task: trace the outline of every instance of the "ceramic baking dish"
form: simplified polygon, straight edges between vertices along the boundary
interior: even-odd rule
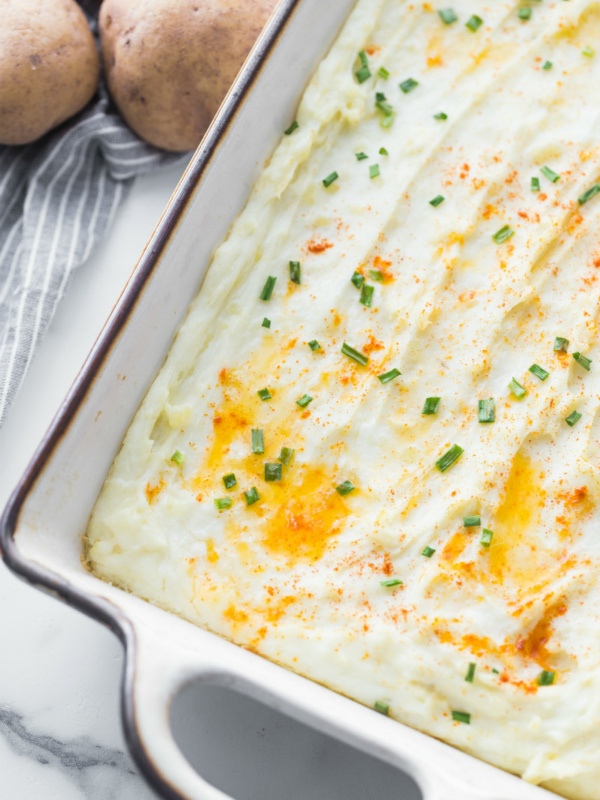
[[[170,701],[184,685],[195,680],[234,688],[406,771],[417,781],[425,800],[534,800],[554,796],[286,670],[97,579],[83,568],[81,538],[102,483],[132,418],[169,349],[171,341],[201,283],[211,255],[241,209],[264,162],[294,116],[294,109],[310,76],[330,46],[353,5],[353,0],[283,0],[263,33],[184,176],[94,348],[3,514],[1,529],[2,554],[8,566],[27,581],[108,625],[122,639],[126,654],[122,693],[123,722],[128,743],[141,770],[163,797],[193,800],[228,800],[228,796],[202,779],[179,752],[168,725]]]

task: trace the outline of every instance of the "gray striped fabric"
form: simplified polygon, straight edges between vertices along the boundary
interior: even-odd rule
[[[178,155],[163,153],[144,143],[124,125],[101,86],[99,94],[82,113],[36,143],[21,147],[0,147],[0,425],[19,389],[38,344],[46,331],[74,270],[83,263],[106,234],[135,176],[182,158]]]

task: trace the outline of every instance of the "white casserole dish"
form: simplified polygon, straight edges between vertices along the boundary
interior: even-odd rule
[[[201,283],[212,253],[243,206],[257,175],[287,126],[308,78],[327,51],[354,3],[350,0],[283,0],[264,32],[189,167],[106,326],[3,515],[0,542],[7,565],[26,580],[110,626],[125,644],[126,657],[122,699],[125,733],[135,759],[148,779],[165,797],[193,800],[229,800],[226,795],[199,777],[178,750],[168,726],[170,700],[186,684],[196,679],[237,689],[408,772],[416,780],[426,800],[529,800],[554,796],[294,674],[95,578],[81,564],[81,538],[100,488],[132,418],[169,349],[171,341]]]

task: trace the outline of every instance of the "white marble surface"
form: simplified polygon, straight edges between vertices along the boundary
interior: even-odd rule
[[[147,787],[127,753],[121,730],[118,697],[122,657],[120,644],[110,632],[80,614],[20,582],[0,562],[0,797],[4,800],[134,800],[151,800],[157,796]],[[419,793],[403,775],[267,710],[220,695],[198,694],[185,703],[178,728],[187,755],[199,768],[210,771],[209,778],[240,800],[366,800],[380,796],[396,800],[419,800]],[[109,239],[76,274],[0,434],[0,508],[5,503],[105,321],[182,172],[182,165],[139,179],[121,211]]]

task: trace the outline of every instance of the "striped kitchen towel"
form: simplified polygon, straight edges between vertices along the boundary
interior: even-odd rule
[[[83,263],[106,234],[135,176],[173,162],[183,156],[162,152],[141,141],[121,120],[101,84],[98,94],[84,111],[36,143],[20,147],[0,147],[0,425],[19,389],[38,344],[46,331],[74,270]],[[96,34],[93,12],[99,4],[81,1]]]

